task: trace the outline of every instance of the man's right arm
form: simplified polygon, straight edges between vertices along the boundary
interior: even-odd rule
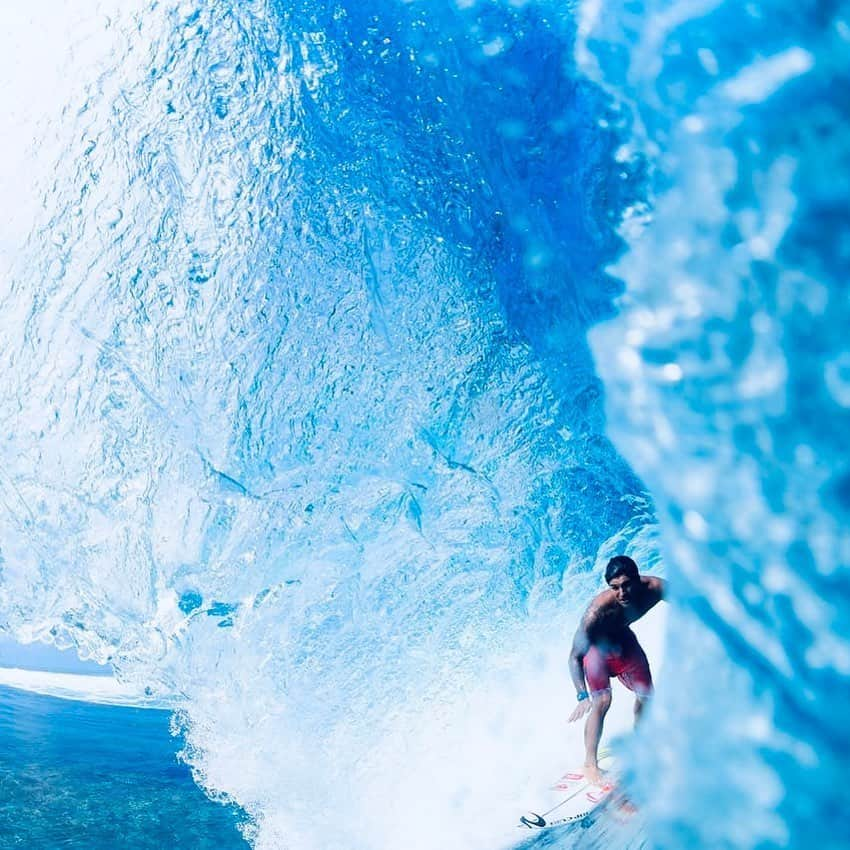
[[[575,634],[569,660],[569,667],[572,680],[576,689],[578,702],[568,719],[571,723],[581,718],[590,710],[591,702],[587,691],[583,663],[584,657],[589,650],[591,645],[588,633],[588,627],[593,618],[590,609],[584,616]]]
[[[576,631],[569,660],[570,674],[578,695],[587,693],[583,662],[584,657],[590,648],[590,640],[588,634],[588,628],[591,618],[591,614],[589,610],[585,614]]]

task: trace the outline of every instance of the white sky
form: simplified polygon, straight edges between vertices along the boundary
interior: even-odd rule
[[[100,674],[108,673],[110,668],[100,666],[92,662],[81,662],[73,650],[61,652],[51,646],[37,643],[22,646],[0,633],[0,668],[20,667],[30,670],[42,670],[56,672]],[[0,684],[5,683],[0,676]]]

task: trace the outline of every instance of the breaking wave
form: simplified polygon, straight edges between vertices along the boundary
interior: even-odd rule
[[[569,689],[564,661],[575,613],[599,584],[598,562],[626,550],[647,570],[665,568],[674,588],[664,678],[652,719],[630,753],[656,846],[754,847],[843,844],[827,814],[842,803],[850,650],[845,622],[848,483],[843,447],[850,395],[845,342],[848,173],[840,110],[849,30],[839,8],[697,2],[568,7],[547,3],[156,3],[109,23],[124,35],[62,122],[58,163],[44,179],[44,213],[4,285],[0,625],[21,640],[48,640],[114,666],[121,678],[178,701],[188,760],[204,788],[245,808],[256,848],[497,847],[510,837],[517,797],[528,778],[559,770]]]

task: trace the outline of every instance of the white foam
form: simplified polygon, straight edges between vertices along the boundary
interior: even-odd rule
[[[123,683],[111,676],[73,674],[31,670],[16,668],[0,668],[0,685],[37,694],[92,703],[154,708],[164,708],[168,707],[165,701],[149,697],[136,686]]]
[[[793,47],[773,56],[756,61],[742,70],[724,85],[726,94],[733,100],[743,104],[759,103],[765,100],[781,87],[794,78],[810,71],[815,65],[813,54],[799,47]]]

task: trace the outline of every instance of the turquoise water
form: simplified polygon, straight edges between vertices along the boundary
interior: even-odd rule
[[[150,850],[177,847],[187,850],[247,850],[248,846],[238,831],[239,813],[209,800],[193,782],[189,769],[175,758],[180,742],[169,734],[169,715],[163,711],[99,705],[35,695],[0,686],[0,846],[5,850],[48,850],[55,847],[82,850],[113,850],[118,847]]]

